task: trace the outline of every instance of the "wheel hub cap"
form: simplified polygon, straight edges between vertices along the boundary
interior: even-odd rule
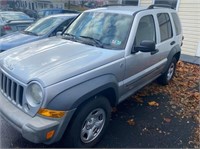
[[[84,143],[89,143],[98,137],[103,128],[103,127],[105,123],[106,115],[104,110],[100,108],[93,110],[87,117],[84,122],[82,126],[80,137],[81,137],[81,141]]]

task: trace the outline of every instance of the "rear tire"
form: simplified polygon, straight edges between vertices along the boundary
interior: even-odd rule
[[[159,83],[163,85],[168,85],[171,80],[172,80],[175,73],[177,60],[175,59],[177,58],[173,58],[167,69],[158,79]]]
[[[109,123],[111,113],[111,109],[109,101],[105,97],[101,96],[92,99],[83,104],[82,106],[77,109],[78,111],[76,112],[74,117],[63,137],[62,142],[65,146],[67,146],[79,148],[87,148],[92,147],[98,143],[101,139]]]

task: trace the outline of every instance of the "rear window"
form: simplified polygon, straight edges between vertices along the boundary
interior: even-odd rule
[[[172,17],[174,22],[176,31],[176,35],[180,35],[181,33],[181,25],[180,20],[177,14],[176,13],[172,13]]]
[[[27,15],[21,12],[20,13],[14,12],[16,13],[1,13],[2,18],[4,21],[15,20],[30,20],[31,18]]]
[[[170,19],[169,15],[166,13],[160,13],[157,15],[160,29],[161,41],[164,41],[169,39],[173,37],[173,33]]]

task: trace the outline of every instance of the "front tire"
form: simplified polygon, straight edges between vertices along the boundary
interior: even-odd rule
[[[172,80],[176,70],[176,65],[177,61],[176,58],[173,58],[167,69],[158,79],[159,83],[163,85],[168,85],[171,80]]]
[[[80,107],[75,115],[72,121],[63,138],[63,143],[67,146],[79,148],[79,147],[86,148],[92,147],[100,141],[109,123],[111,113],[111,109],[109,101],[105,97],[101,96],[92,99],[87,102]]]

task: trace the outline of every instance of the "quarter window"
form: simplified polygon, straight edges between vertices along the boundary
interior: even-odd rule
[[[181,25],[180,20],[177,14],[176,13],[172,13],[172,17],[174,22],[176,31],[176,35],[182,34],[181,33]]]
[[[159,24],[161,39],[161,41],[164,41],[170,39],[173,35],[173,33],[170,19],[169,15],[166,13],[160,13],[157,15]]]
[[[154,20],[152,15],[150,15],[142,17],[138,25],[137,31],[135,39],[134,44],[136,47],[141,45],[140,44],[140,43],[145,40],[148,40],[156,42],[156,33]]]
[[[166,4],[172,6],[175,10],[177,8],[178,0],[154,0],[154,4]]]

